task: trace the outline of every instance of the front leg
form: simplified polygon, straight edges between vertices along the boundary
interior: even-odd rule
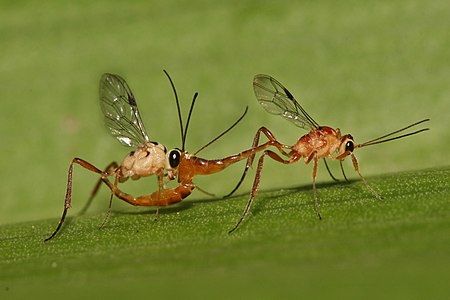
[[[380,200],[381,200],[384,198],[379,194],[371,187],[369,185],[366,180],[362,175],[359,170],[359,165],[356,157],[352,152],[351,156],[352,162],[355,170],[358,174],[362,180],[366,187],[372,194],[375,197]]]

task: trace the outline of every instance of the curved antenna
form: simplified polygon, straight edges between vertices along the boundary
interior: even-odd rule
[[[243,114],[228,128],[212,140],[203,146],[199,149],[193,154],[194,156],[198,154],[201,151],[219,139],[224,135],[234,128],[244,117],[247,113],[248,109],[248,106],[247,106]]]
[[[180,106],[178,96],[173,82],[170,76],[166,70],[163,70],[164,74],[165,73],[169,80],[173,90],[176,102],[178,114],[179,122],[180,126],[181,138],[183,146],[183,151],[184,149],[184,147],[185,133],[183,129],[183,124]]]
[[[198,95],[198,92],[196,92],[193,97],[188,115],[187,121],[185,129],[183,136],[182,145],[182,151],[186,150],[185,149],[185,144],[188,128],[190,121],[190,120],[195,103],[196,100]]]

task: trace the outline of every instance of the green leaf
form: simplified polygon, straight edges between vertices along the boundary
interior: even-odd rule
[[[130,207],[114,209],[108,224],[101,231],[98,227],[105,217],[102,213],[76,216],[76,210],[69,210],[69,217],[61,232],[50,242],[42,242],[56,226],[59,219],[44,220],[0,226],[0,297],[21,298],[31,294],[37,299],[57,296],[66,299],[78,299],[84,296],[108,298],[143,297],[156,299],[176,297],[255,298],[295,297],[312,298],[354,298],[437,299],[449,294],[448,269],[450,262],[450,207],[450,167],[409,172],[397,173],[367,178],[372,187],[385,196],[383,201],[373,198],[360,181],[318,184],[318,193],[323,219],[318,220],[313,208],[312,191],[310,184],[293,188],[260,192],[251,208],[251,212],[237,231],[232,234],[226,233],[238,219],[247,200],[247,193],[226,200],[218,199],[203,200],[187,199],[179,205],[161,209],[155,222],[155,209]]]

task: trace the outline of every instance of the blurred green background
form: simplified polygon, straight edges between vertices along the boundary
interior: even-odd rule
[[[98,102],[98,81],[103,72],[121,73],[133,90],[150,137],[170,148],[180,146],[179,129],[172,92],[162,70],[168,70],[176,84],[185,114],[195,91],[200,93],[188,136],[187,149],[193,152],[234,121],[249,105],[249,114],[234,131],[200,154],[206,158],[218,158],[238,152],[250,145],[256,129],[263,125],[271,129],[282,142],[292,144],[305,132],[282,119],[268,114],[256,102],[252,88],[252,77],[258,73],[270,74],[285,85],[319,123],[341,128],[344,133],[350,132],[360,143],[423,118],[430,118],[432,131],[407,139],[364,149],[357,153],[363,174],[367,175],[448,165],[450,90],[450,41],[448,33],[450,26],[450,3],[446,1],[347,1],[338,5],[333,1],[270,2],[264,1],[226,1],[214,4],[207,1],[116,1],[74,1],[67,3],[56,1],[2,1],[0,13],[0,123],[2,142],[0,224],[59,216],[62,207],[69,161],[76,155],[102,168],[112,160],[120,161],[129,150],[118,143],[105,130]],[[262,189],[303,185],[311,182],[311,165],[283,166],[269,161],[264,171]],[[195,179],[206,190],[221,195],[229,191],[243,168],[241,164],[215,176]],[[81,208],[97,176],[76,167],[74,186],[74,209]],[[156,189],[155,179],[147,179],[136,183],[125,185],[124,189],[142,193]],[[318,181],[330,181],[321,164]],[[354,178],[351,163],[347,161],[347,173]],[[241,191],[248,191],[252,180],[248,180]],[[103,210],[106,204],[99,200],[97,208]],[[197,191],[191,198],[206,197]],[[335,174],[340,172],[334,164]]]
[[[101,293],[109,289],[109,271],[118,283],[122,277],[145,290],[147,279],[150,296],[155,277],[159,296],[177,294],[177,282],[169,284],[173,274],[187,290],[202,286],[192,278],[212,282],[214,273],[225,282],[221,291],[226,291],[230,279],[238,292],[243,288],[248,296],[258,287],[270,297],[279,291],[267,285],[266,271],[295,291],[299,280],[312,296],[318,290],[346,292],[350,284],[345,279],[355,280],[355,295],[366,296],[365,288],[376,291],[378,277],[388,275],[389,286],[401,295],[423,273],[428,280],[420,295],[426,294],[429,287],[438,285],[445,271],[445,247],[448,243],[446,210],[433,208],[446,205],[442,194],[428,205],[411,195],[398,195],[404,191],[385,185],[379,187],[401,200],[366,207],[357,205],[369,198],[364,192],[345,185],[322,190],[325,196],[336,190],[340,193],[336,201],[329,201],[329,218],[320,223],[312,217],[310,201],[292,215],[289,199],[278,197],[280,202],[266,201],[254,223],[270,220],[266,227],[250,226],[232,237],[225,234],[236,201],[212,214],[222,202],[202,206],[204,195],[197,191],[183,202],[190,208],[179,214],[180,206],[172,208],[150,231],[147,227],[152,210],[135,210],[118,201],[114,201],[115,218],[104,234],[95,227],[107,205],[108,191],[103,187],[90,212],[99,214],[78,218],[61,239],[41,246],[42,233],[60,217],[66,187],[67,169],[72,158],[77,155],[102,168],[113,160],[120,161],[131,150],[121,145],[105,131],[98,101],[98,81],[103,72],[118,73],[126,79],[133,90],[150,137],[170,148],[180,146],[179,128],[172,91],[162,69],[168,70],[175,82],[186,114],[194,91],[200,93],[188,134],[187,149],[194,152],[228,126],[249,106],[249,113],[237,128],[200,154],[206,158],[218,158],[238,152],[249,146],[257,129],[265,125],[284,143],[293,144],[305,131],[280,118],[267,114],[256,101],[252,89],[252,77],[259,72],[272,75],[287,87],[316,121],[352,134],[357,142],[363,142],[424,118],[431,118],[430,131],[402,140],[363,149],[357,152],[362,173],[367,176],[448,166],[450,93],[450,1],[346,1],[338,4],[334,1],[224,1],[220,2],[200,1],[77,1],[69,3],[58,1],[2,1],[0,5],[0,133],[2,138],[0,222],[4,236],[1,242],[9,252],[2,257],[5,272],[0,275],[1,291],[28,292],[21,286],[38,285],[42,295],[56,281],[64,293],[69,286],[82,288],[91,283],[91,290]],[[260,189],[274,189],[276,194],[281,188],[298,187],[311,195],[311,166],[302,163],[286,166],[267,160]],[[218,195],[228,193],[241,174],[242,163],[216,175],[194,179],[199,186]],[[83,206],[97,178],[95,174],[75,167],[72,216]],[[156,179],[151,178],[123,184],[123,190],[147,194],[156,189]],[[317,181],[327,183],[330,179],[321,163]],[[447,171],[437,181],[436,190],[446,190]],[[246,195],[251,185],[252,172],[240,191]],[[357,178],[348,160],[345,165],[348,177]],[[129,222],[142,229],[142,236],[129,233],[135,229]],[[443,264],[435,278],[430,276],[443,258]],[[43,219],[52,220],[14,225],[7,224]],[[247,280],[253,270],[257,273],[250,287]],[[119,215],[124,208],[136,215]],[[338,163],[331,167],[340,177]],[[137,268],[140,281],[131,275]],[[208,293],[208,285],[198,293]],[[419,183],[426,181],[425,170]],[[286,270],[284,277],[274,273]],[[421,190],[411,183],[410,190]],[[8,282],[8,273],[15,278]]]

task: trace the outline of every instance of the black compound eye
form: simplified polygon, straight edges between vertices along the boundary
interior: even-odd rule
[[[353,152],[354,148],[354,144],[353,141],[349,140],[348,142],[347,140],[345,147],[345,151]]]
[[[169,154],[169,163],[171,168],[177,168],[180,162],[180,155],[181,157],[180,151],[176,150],[172,150]]]

